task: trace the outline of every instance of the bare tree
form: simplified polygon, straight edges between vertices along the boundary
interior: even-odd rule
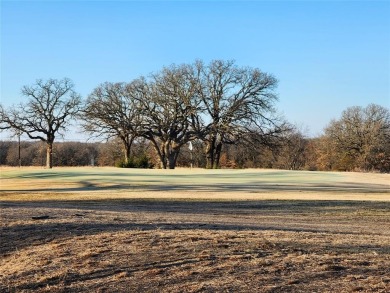
[[[379,105],[371,104],[365,108],[356,106],[346,109],[342,114],[340,119],[331,121],[325,131],[325,138],[332,147],[334,151],[330,158],[328,155],[328,160],[334,161],[333,168],[344,170],[355,170],[353,169],[390,171],[390,110]]]
[[[173,65],[152,76],[151,81],[147,84],[143,79],[143,85],[138,87],[139,96],[134,97],[140,101],[144,121],[143,126],[144,129],[143,136],[151,141],[160,159],[162,168],[175,168],[180,149],[183,145],[196,138],[196,134],[191,127],[191,118],[197,113],[199,102],[196,97],[198,84],[194,67],[187,65],[175,66]]]
[[[307,161],[307,150],[309,141],[299,129],[295,127],[290,131],[285,133],[285,134],[281,139],[281,146],[278,148],[277,153],[276,167],[278,168],[292,170],[299,170],[303,169],[306,165]]]
[[[138,100],[133,98],[134,93],[131,92],[134,85],[123,83],[108,83],[108,82],[96,87],[88,97],[85,108],[82,112],[82,119],[84,122],[84,129],[96,137],[104,137],[108,139],[116,137],[120,140],[122,144],[125,162],[129,162],[131,151],[131,147],[135,139],[139,136],[141,128],[142,117],[139,110],[138,104]]]
[[[61,80],[50,79],[46,81],[41,80],[37,80],[35,84],[31,86],[24,86],[21,93],[29,99],[27,103],[16,106],[6,109],[0,105],[0,129],[12,129],[16,132],[21,132],[27,134],[30,139],[37,139],[46,142],[46,168],[52,168],[53,143],[57,134],[62,135],[61,131],[65,131],[70,118],[74,117],[80,109],[81,103],[80,95],[74,91],[74,85],[69,79],[65,78]]]
[[[278,127],[277,119],[271,115],[275,113],[274,104],[277,100],[277,96],[273,92],[277,84],[277,80],[271,75],[263,72],[258,69],[248,68],[241,68],[235,65],[233,61],[214,60],[207,66],[198,61],[196,65],[200,73],[200,97],[206,116],[203,120],[197,120],[196,123],[203,123],[203,126],[196,125],[195,129],[199,129],[199,137],[205,142],[206,146],[207,168],[218,168],[223,144],[232,144],[238,141],[249,132],[263,133],[263,138],[271,133],[275,133],[282,129]]]

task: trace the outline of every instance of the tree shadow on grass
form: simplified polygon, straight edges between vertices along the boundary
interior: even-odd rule
[[[276,212],[291,213],[301,213],[325,211],[330,212],[335,211],[339,213],[364,209],[365,210],[379,210],[390,211],[390,202],[372,201],[334,200],[246,200],[218,200],[180,199],[174,199],[168,198],[166,199],[144,198],[129,199],[65,200],[0,201],[0,208],[24,208],[37,209],[41,208],[50,209],[70,209],[121,212],[159,212],[182,213],[205,214],[212,214],[219,213],[228,215],[239,214],[248,214],[268,212],[272,213]]]
[[[117,190],[126,191],[130,190],[149,191],[196,191],[223,192],[230,191],[251,193],[273,191],[311,191],[369,193],[390,193],[390,185],[355,182],[341,182],[340,174],[321,172],[311,172],[271,171],[251,172],[236,170],[204,170],[200,173],[172,173],[167,170],[163,173],[156,170],[138,170],[130,169],[106,170],[96,169],[97,172],[80,170],[72,171],[72,169],[65,171],[58,169],[56,170],[39,170],[39,172],[31,172],[25,171],[4,179],[19,179],[35,183],[21,189],[3,189],[2,192],[69,192],[108,191]],[[60,183],[65,185],[59,187]]]
[[[21,250],[26,247],[46,244],[54,241],[58,241],[85,236],[96,235],[104,233],[140,231],[173,231],[190,230],[227,231],[265,231],[288,232],[328,233],[336,235],[361,235],[361,233],[355,232],[339,232],[326,229],[318,229],[299,227],[293,227],[274,225],[249,225],[227,224],[197,222],[185,223],[155,223],[151,224],[145,223],[111,223],[107,224],[103,223],[50,223],[46,223],[23,225],[15,225],[11,227],[3,228],[1,232],[2,238],[0,251],[0,255],[5,255],[14,251]],[[390,251],[390,245],[371,245],[370,246],[358,247],[351,245],[339,247],[339,250],[355,252],[360,249],[369,249],[378,253],[384,253],[388,254]],[[331,252],[336,248],[330,245],[327,249]],[[306,247],[301,247],[302,252]]]
[[[246,192],[250,193],[273,192],[281,191],[284,192],[290,191],[297,192],[319,192],[356,193],[366,193],[390,194],[390,190],[389,185],[383,184],[351,183],[335,183],[331,184],[317,183],[305,183],[299,184],[287,183],[281,184],[274,181],[256,181],[241,183],[214,183],[210,184],[198,183],[197,184],[183,183],[177,184],[164,182],[157,180],[142,180],[142,183],[115,183],[104,181],[95,180],[88,181],[83,180],[76,182],[69,182],[78,186],[51,187],[49,183],[43,188],[5,189],[1,191],[5,193],[10,192],[32,193],[49,192],[69,192],[110,191],[137,191],[141,192],[150,191],[180,191],[203,192]]]
[[[321,220],[321,213],[353,214],[358,211],[379,212],[383,213],[384,217],[390,213],[390,202],[332,201],[251,201],[213,202],[206,201],[154,200],[118,200],[90,201],[42,201],[20,202],[2,202],[0,207],[8,214],[17,215],[18,224],[2,225],[0,229],[1,241],[0,254],[5,254],[30,245],[39,245],[64,238],[94,235],[101,233],[123,231],[180,230],[241,231],[245,230],[262,231],[307,232],[313,233],[350,234],[361,235],[361,231],[338,230],[331,226],[324,226]],[[301,215],[308,216],[314,222],[308,226],[285,222],[279,218],[299,220]],[[178,215],[178,220],[159,220],[159,216],[168,214]],[[138,216],[158,214],[151,220],[135,220]],[[32,222],[31,215],[39,216],[44,213],[48,218]],[[265,216],[270,221],[261,223],[254,216]],[[382,223],[383,230],[387,226],[390,222]],[[367,234],[375,235],[375,231],[368,231]],[[126,219],[126,213],[131,213],[131,217]],[[192,219],[187,218],[189,214],[194,215]],[[333,220],[330,224],[337,224],[337,220]]]

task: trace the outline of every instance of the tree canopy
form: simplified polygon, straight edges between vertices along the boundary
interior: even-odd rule
[[[84,108],[80,117],[83,121],[83,126],[86,131],[97,137],[102,136],[108,139],[117,137],[121,142],[124,153],[124,159],[127,164],[130,158],[130,153],[133,142],[140,134],[141,129],[142,117],[139,110],[138,100],[133,98],[133,86],[134,82],[129,84],[123,83],[111,83],[107,82],[96,87],[88,97]]]
[[[330,169],[359,170],[390,170],[390,110],[380,105],[371,104],[364,108],[359,106],[347,108],[342,114],[340,119],[332,120],[329,125],[325,128],[325,134],[322,140],[326,141],[326,148],[323,144],[323,158],[329,165]]]
[[[13,106],[7,109],[0,105],[0,129],[11,129],[19,133],[26,133],[30,139],[37,139],[46,142],[47,148],[47,153],[46,166],[52,169],[52,154],[54,141],[57,134],[62,135],[61,131],[65,131],[69,121],[73,117],[78,113],[81,107],[81,98],[79,94],[75,92],[73,82],[69,79],[65,78],[61,80],[51,79],[45,81],[41,80],[37,80],[35,84],[31,86],[24,86],[21,93],[28,98],[27,103],[23,103],[17,106]]]
[[[274,107],[277,97],[274,91],[277,85],[277,80],[273,76],[255,68],[237,66],[234,61],[213,60],[208,64],[198,61],[191,64],[173,65],[147,77],[141,77],[127,84],[113,84],[107,83],[94,90],[87,100],[85,113],[86,129],[101,134],[118,136],[124,143],[128,157],[130,150],[130,144],[126,140],[131,140],[137,136],[142,136],[151,142],[160,160],[162,168],[175,168],[180,151],[183,146],[196,139],[204,142],[207,159],[207,168],[218,168],[223,145],[237,143],[242,137],[247,137],[249,133],[255,133],[264,139],[271,133],[275,134],[281,132],[282,124],[275,115],[276,111]]]

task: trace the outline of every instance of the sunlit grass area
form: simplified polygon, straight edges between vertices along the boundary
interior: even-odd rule
[[[0,185],[2,190],[0,195],[9,199],[39,194],[41,200],[44,195],[50,194],[50,200],[56,195],[61,196],[66,192],[69,199],[72,193],[76,193],[76,197],[86,197],[93,196],[100,198],[107,196],[111,198],[117,196],[121,198],[126,197],[135,198],[167,196],[174,198],[227,198],[231,200],[238,199],[260,199],[264,198],[277,199],[306,198],[321,199],[367,199],[388,200],[390,174],[374,174],[352,173],[298,171],[274,170],[259,170],[255,169],[235,170],[178,169],[172,170],[140,169],[100,168],[55,168],[50,170],[39,168],[2,168],[1,172]],[[31,196],[31,200],[37,196]]]

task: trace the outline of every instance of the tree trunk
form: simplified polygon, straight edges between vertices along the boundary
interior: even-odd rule
[[[51,169],[53,166],[53,161],[52,163],[53,155],[53,142],[47,142],[46,155],[46,168],[47,168]]]
[[[169,140],[164,143],[165,161],[165,170],[168,166],[169,169],[175,169],[177,159],[180,149],[180,148],[174,141],[170,140]]]
[[[174,153],[172,152],[171,152],[168,157],[168,165],[169,169],[175,169],[176,161],[176,157]]]
[[[206,146],[206,169],[212,169],[214,164],[214,151],[215,147],[213,141],[213,140],[211,141],[207,141]]]
[[[125,163],[129,163],[131,150],[131,143],[124,143],[124,151]]]
[[[169,169],[175,169],[176,164],[178,156],[180,151],[180,147],[177,147],[173,146],[170,151],[168,157],[168,163]]]
[[[220,142],[216,145],[215,150],[215,152],[213,165],[213,169],[217,169],[219,168],[219,164],[222,148],[222,142]]]
[[[164,152],[159,152],[160,163],[161,163],[160,165],[162,169],[167,169],[167,163],[166,156]]]
[[[164,144],[157,141],[152,137],[148,137],[147,139],[149,139],[152,143],[154,147],[154,149],[158,156],[160,161],[160,166],[162,169],[166,169],[166,164],[164,148]]]
[[[160,155],[161,162],[161,166],[163,169],[167,169],[168,165],[169,150],[169,141],[165,141],[161,146],[161,157]]]

